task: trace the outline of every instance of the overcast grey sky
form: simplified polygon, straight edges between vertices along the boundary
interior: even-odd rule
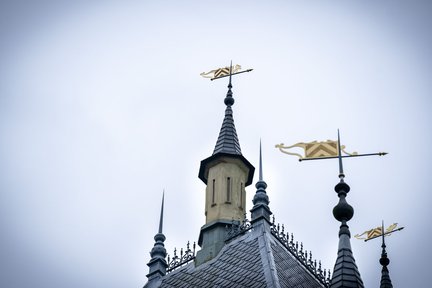
[[[2,1],[0,5],[0,287],[141,287],[146,282],[147,266],[157,227],[162,189],[166,191],[165,235],[168,252],[198,238],[199,230],[204,223],[204,184],[197,178],[199,162],[211,155],[222,123],[227,80],[210,81],[200,77],[199,73],[230,64],[230,60],[254,71],[234,78],[234,118],[244,156],[258,168],[259,138],[263,141],[264,177],[275,217],[327,268],[332,269],[336,258],[339,225],[330,212],[339,199],[333,189],[338,180],[336,161],[300,162],[274,148],[277,143],[293,144],[302,141],[335,139],[337,127],[341,129],[342,142],[348,150],[363,153],[387,151],[389,156],[345,160],[346,181],[352,188],[346,200],[355,208],[355,216],[349,223],[353,235],[377,226],[384,220],[388,224],[396,222],[407,228],[387,239],[391,277],[395,287],[426,287],[429,283],[431,197],[430,193],[432,100],[432,38],[432,5],[428,1],[68,1]],[[352,240],[353,252],[366,287],[378,287],[380,274],[380,242]],[[249,209],[255,189],[247,188]]]

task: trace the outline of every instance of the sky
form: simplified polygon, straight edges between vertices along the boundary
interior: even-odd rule
[[[277,220],[322,262],[325,268],[332,269],[336,259],[339,223],[331,216],[338,199],[333,187],[338,183],[338,164],[334,160],[302,162],[277,150],[274,145],[335,139],[340,128],[342,142],[348,150],[363,153],[386,151],[388,156],[345,159],[346,182],[352,187],[346,199],[355,209],[354,217],[348,224],[353,235],[380,225],[382,220],[389,225],[395,222],[406,228],[387,238],[390,275],[395,287],[427,287],[429,282],[429,262],[432,256],[430,223],[432,198],[430,194],[432,99],[432,36],[430,32],[432,4],[428,1],[45,1],[1,1],[0,9],[0,287],[141,287],[146,283],[147,265],[158,227],[160,202],[165,189],[164,231],[168,253],[198,239],[200,227],[205,224],[204,209],[205,185],[197,178],[200,161],[212,154],[223,119],[227,80],[206,80],[198,74],[233,63],[255,70],[233,78],[234,119],[243,155],[257,168],[260,138],[263,144],[263,167],[271,209]],[[351,238],[353,253],[366,287],[378,287],[380,276],[380,241],[365,242]],[[250,210],[255,189],[252,184],[246,190]]]

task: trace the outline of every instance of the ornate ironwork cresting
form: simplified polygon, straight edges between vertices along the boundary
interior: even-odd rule
[[[188,241],[186,249],[181,248],[180,253],[180,255],[177,255],[177,250],[175,247],[174,251],[173,256],[172,260],[168,254],[168,264],[167,273],[168,273],[179,267],[180,267],[189,262],[195,259],[195,255],[196,243],[194,242],[192,247],[192,251],[190,248],[190,242]]]
[[[238,236],[243,234],[252,228],[250,221],[246,218],[246,213],[242,222],[232,220],[232,222],[230,226],[226,225],[226,232],[225,241],[228,241]]]
[[[321,261],[318,262],[318,266],[316,260],[317,259],[313,260],[311,251],[303,250],[303,242],[299,245],[298,241],[294,241],[294,237],[291,232],[291,237],[288,232],[285,232],[284,225],[276,224],[274,215],[272,218],[271,233],[288,251],[322,283],[325,287],[329,287],[331,277],[330,270],[323,270],[321,266]]]

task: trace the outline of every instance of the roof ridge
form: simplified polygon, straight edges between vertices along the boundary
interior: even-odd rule
[[[286,232],[283,224],[275,224],[275,218],[273,214],[273,219],[270,230],[272,235],[293,257],[315,278],[322,284],[326,287],[328,287],[330,283],[331,275],[330,269],[322,269],[320,259],[317,266],[317,259],[312,260],[312,251],[303,250],[303,244],[301,241],[299,250],[298,240],[294,242],[294,236],[292,232],[290,237],[288,232]]]
[[[169,269],[169,273],[167,273],[167,276],[173,274],[178,271],[181,270],[186,269],[186,267],[189,267],[192,263],[194,267],[194,269],[200,270],[198,269],[204,269],[205,267],[210,265],[218,260],[223,254],[229,245],[234,245],[238,243],[238,242],[245,241],[245,243],[252,241],[255,237],[256,239],[258,237],[256,236],[249,237],[253,234],[251,233],[246,233],[249,229],[242,233],[235,236],[226,240],[227,241],[229,241],[229,243],[223,247],[219,253],[212,259],[200,265],[196,266],[195,266],[194,262],[189,260],[190,261],[185,262],[181,265],[178,266],[173,269]],[[249,238],[251,239],[246,239]],[[195,251],[194,252],[196,255]]]
[[[277,288],[281,287],[277,273],[276,265],[274,257],[272,251],[271,246],[268,240],[268,237],[265,237],[267,233],[266,231],[262,231],[261,235],[258,238],[261,258],[264,270],[264,275],[267,283],[267,287],[273,287]],[[267,265],[270,269],[265,269]],[[265,258],[267,261],[267,263],[264,262]]]
[[[198,266],[191,262],[179,268],[168,274],[161,279],[161,287],[165,288],[172,287],[217,287],[221,286],[226,287],[240,287],[244,288],[249,287],[267,287],[271,288],[292,287],[298,287],[321,288],[325,287],[308,269],[304,268],[301,264],[291,253],[287,253],[283,245],[270,236],[270,226],[259,224],[240,236],[230,240],[214,258]]]

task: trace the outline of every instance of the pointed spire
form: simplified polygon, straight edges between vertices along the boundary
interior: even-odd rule
[[[263,179],[262,157],[262,150],[261,139],[260,141],[260,145],[259,164],[259,180],[256,184],[256,186],[257,190],[253,200],[254,205],[263,204],[268,205],[269,203],[269,199],[266,193],[267,184],[266,183]]]
[[[231,59],[230,65],[229,78],[229,82],[228,86],[229,90],[228,93],[232,87],[232,61]]]
[[[343,167],[342,158],[341,148],[340,139],[340,133],[338,128],[338,156],[339,162],[338,160],[339,164],[339,177],[342,178],[344,177]]]
[[[383,266],[382,271],[381,279],[380,288],[393,288],[393,286],[389,275],[389,271],[387,267],[389,265],[390,261],[387,255],[385,242],[384,227],[384,222],[382,222],[382,248],[382,252],[381,257],[379,263]]]
[[[262,147],[261,138],[260,140],[260,146],[259,163],[259,181],[262,182],[263,182],[263,177],[262,160]]]
[[[269,198],[266,192],[267,184],[263,179],[262,156],[262,145],[260,139],[259,167],[259,180],[256,184],[257,190],[253,199],[254,206],[251,210],[252,215],[251,218],[251,223],[255,222],[263,217],[270,224],[270,216],[272,213],[269,207],[268,208],[269,202]]]
[[[165,192],[163,189],[163,194],[161,208],[160,216],[159,227],[158,233],[161,234],[162,234],[163,225],[163,221],[164,205],[164,192]]]
[[[238,155],[242,155],[240,146],[234,123],[232,107],[235,101],[233,97],[232,98],[233,93],[231,89],[232,87],[232,62],[231,60],[230,69],[230,74],[229,78],[228,91],[224,100],[226,106],[225,115],[220,132],[213,154],[214,155],[218,153],[224,153]]]
[[[163,193],[160,217],[158,233],[154,237],[155,243],[150,253],[151,258],[148,264],[149,268],[149,275],[147,273],[148,283],[159,280],[162,276],[166,275],[166,270],[168,266],[165,259],[167,255],[166,250],[164,246],[164,242],[166,238],[162,231],[163,227],[163,221],[164,199],[164,191]]]
[[[354,212],[353,207],[347,203],[346,198],[347,194],[350,190],[349,185],[344,182],[344,174],[341,154],[340,137],[338,129],[339,169],[339,174],[340,182],[335,186],[335,190],[338,194],[339,202],[333,209],[333,214],[336,219],[341,222],[339,233],[339,237],[338,254],[332,277],[330,284],[330,288],[343,287],[364,287],[363,283],[352,252],[350,241],[351,236],[347,222],[352,219]]]

